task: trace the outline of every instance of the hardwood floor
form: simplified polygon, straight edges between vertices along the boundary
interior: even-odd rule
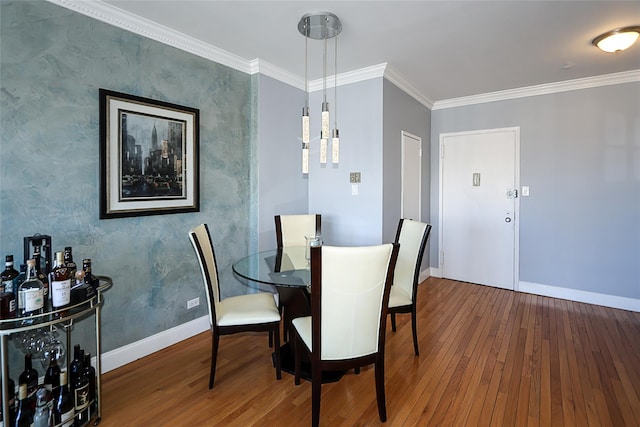
[[[640,426],[640,313],[614,309],[435,278],[429,278],[419,286],[418,330],[421,356],[413,356],[410,315],[398,315],[398,332],[393,334],[387,321],[386,367],[387,423],[380,423],[376,407],[373,367],[363,369],[359,375],[348,374],[336,383],[322,385],[321,426],[614,426]],[[311,386],[306,381],[295,387],[292,375],[283,372],[282,380],[276,381],[266,334],[250,333],[221,337],[215,386],[208,390],[211,334],[206,332],[145,358],[103,375],[103,426],[305,426],[311,423]]]

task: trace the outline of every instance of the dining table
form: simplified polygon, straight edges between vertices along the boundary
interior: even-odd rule
[[[281,366],[283,371],[294,374],[294,351],[292,341],[292,319],[311,315],[310,297],[311,275],[308,248],[304,246],[293,246],[256,252],[237,260],[232,267],[234,273],[241,278],[249,282],[273,286],[277,291],[282,312],[283,322],[283,332],[282,336],[284,341],[281,345]],[[311,371],[309,359],[305,358],[301,360],[301,378],[311,381]],[[344,373],[342,370],[333,372],[323,372],[323,383],[338,381]]]

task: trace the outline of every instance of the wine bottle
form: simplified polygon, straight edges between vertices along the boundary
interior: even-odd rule
[[[33,413],[30,407],[29,401],[27,398],[27,384],[19,384],[18,403],[18,407],[15,420],[15,427],[31,427],[33,419]]]
[[[58,393],[58,389],[60,386],[60,374],[61,370],[57,363],[56,353],[52,353],[50,357],[50,362],[45,374],[43,384],[49,395],[48,397],[50,400],[55,398]]]
[[[75,382],[76,378],[82,371],[82,365],[84,361],[84,349],[83,351],[78,343],[74,347],[74,357],[69,366],[69,388],[72,393]]]
[[[54,406],[53,417],[54,425],[62,427],[70,427],[74,425],[75,409],[73,397],[67,385],[67,371],[60,372],[60,383],[59,392]]]
[[[59,251],[55,253],[55,261],[54,266],[49,275],[49,279],[51,299],[51,307],[53,311],[63,309],[70,304],[71,289],[73,276],[70,275],[70,270],[65,264],[63,252]],[[63,311],[58,313],[59,316],[64,316],[65,312]]]
[[[72,371],[73,382],[71,388],[75,406],[75,422],[74,427],[84,427],[89,421],[89,405],[90,401],[89,396],[89,383],[88,379],[85,375],[84,366],[84,350],[79,350],[79,363],[76,364],[77,371],[75,373]]]
[[[36,408],[33,416],[33,420],[32,427],[49,427],[50,418],[50,414],[49,407],[47,403],[47,391],[43,388],[38,390],[36,397],[37,401]]]
[[[18,304],[19,310],[18,315],[21,317],[27,317],[43,313],[44,301],[44,287],[42,282],[37,276],[35,259],[31,259],[27,261],[27,271],[25,281],[19,286],[18,293]]]
[[[91,364],[91,354],[86,352],[85,356],[84,371],[84,376],[88,379],[89,385],[89,398],[91,410],[91,413],[95,413],[97,407],[96,392],[96,385],[97,381],[95,368]]]
[[[19,375],[19,384],[26,386],[27,395],[27,399],[29,402],[31,411],[35,410],[36,400],[36,393],[38,389],[38,373],[32,366],[32,354],[29,353],[24,356],[25,364],[25,368],[23,372]]]
[[[13,255],[7,255],[5,259],[5,269],[0,275],[0,279],[5,292],[12,291],[15,295],[19,273],[13,266]]]

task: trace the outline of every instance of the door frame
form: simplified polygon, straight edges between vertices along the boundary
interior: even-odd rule
[[[452,136],[460,136],[504,132],[514,132],[515,142],[515,154],[514,187],[518,190],[518,194],[515,199],[514,208],[514,240],[513,291],[519,291],[519,250],[520,202],[521,195],[520,186],[520,126],[515,127],[509,127],[453,132],[440,133],[439,138],[438,154],[439,164],[439,217],[438,232],[439,238],[438,267],[441,272],[440,276],[442,277],[442,259],[444,254],[443,247],[443,202],[444,182],[443,178],[444,170],[443,166],[444,158],[443,146],[445,137]]]
[[[409,132],[402,130],[401,133],[401,195],[400,214],[401,218],[404,218],[405,179],[405,139],[407,137],[418,141],[420,149],[419,154],[418,185],[418,218],[414,219],[422,222],[422,156],[423,152],[422,145],[422,138]]]

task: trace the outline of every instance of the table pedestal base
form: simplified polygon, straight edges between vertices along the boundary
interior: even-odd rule
[[[295,375],[295,355],[292,344],[287,342],[282,345],[280,349],[281,349],[280,357],[281,361],[281,369],[286,372],[292,375]],[[322,374],[322,383],[330,383],[339,381],[345,373],[345,371],[324,371]],[[301,363],[301,378],[307,381],[311,382],[311,363],[307,360],[303,360]],[[272,355],[274,362],[275,367],[275,355]]]

